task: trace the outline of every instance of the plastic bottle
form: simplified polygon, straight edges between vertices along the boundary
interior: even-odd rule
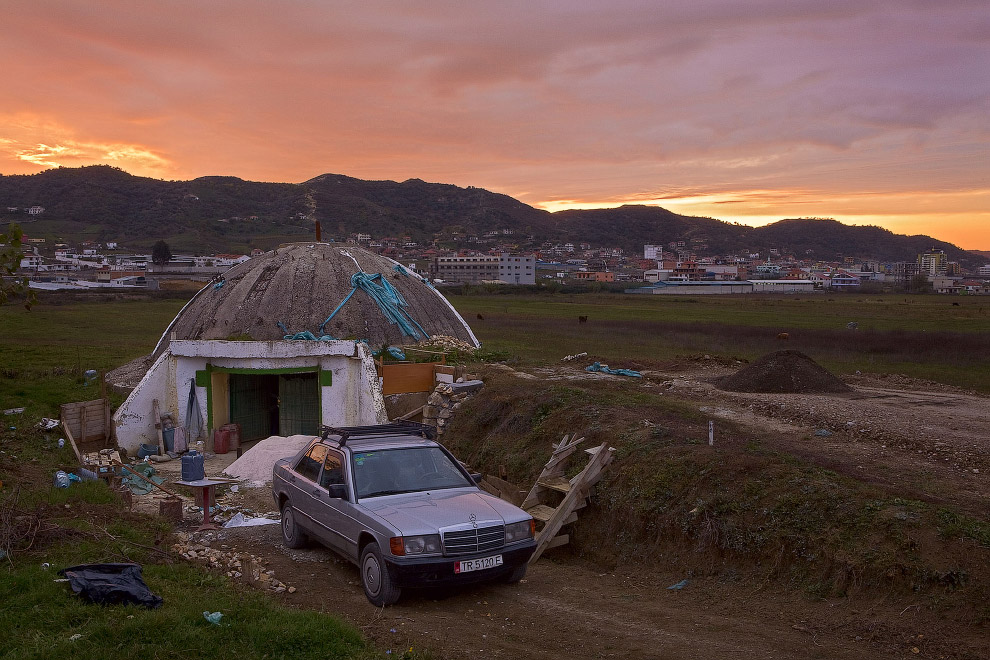
[[[65,472],[60,470],[55,473],[54,480],[54,485],[58,488],[68,488],[70,483],[69,475]]]

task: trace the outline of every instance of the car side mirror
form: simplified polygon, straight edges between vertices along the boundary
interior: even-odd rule
[[[332,484],[328,486],[329,498],[342,499],[347,500],[347,489],[345,484]]]
[[[471,473],[471,477],[474,482],[475,483],[479,485],[484,476],[480,473]]]

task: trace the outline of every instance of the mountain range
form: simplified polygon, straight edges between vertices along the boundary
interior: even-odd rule
[[[678,215],[660,207],[638,205],[552,213],[532,207],[508,196],[473,187],[467,188],[412,179],[403,182],[363,180],[337,174],[323,174],[300,184],[253,182],[227,176],[209,176],[186,181],[168,181],[134,176],[112,166],[49,169],[35,175],[0,175],[0,222],[17,221],[28,236],[49,238],[54,242],[115,241],[131,250],[148,249],[158,240],[166,240],[174,252],[208,253],[238,253],[314,237],[314,221],[320,221],[324,237],[341,240],[354,233],[411,238],[421,244],[456,234],[482,236],[487,232],[500,231],[500,242],[516,245],[518,250],[537,249],[544,241],[581,243],[622,248],[627,255],[642,254],[643,245],[683,241],[699,255],[759,253],[766,256],[773,249],[802,258],[831,261],[848,257],[913,262],[919,253],[934,247],[945,251],[949,259],[970,267],[986,263],[985,256],[927,236],[903,236],[875,226],[848,226],[831,219],[786,219],[757,228],[707,218]],[[45,208],[43,215],[27,216],[23,209],[36,205]]]

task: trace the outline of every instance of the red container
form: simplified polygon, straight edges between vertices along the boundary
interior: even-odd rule
[[[239,423],[229,423],[221,426],[220,428],[225,430],[228,432],[229,444],[229,451],[236,451],[240,446],[240,436],[241,428]]]
[[[215,454],[226,454],[230,448],[230,442],[229,431],[222,427],[215,430],[213,438],[213,450]]]

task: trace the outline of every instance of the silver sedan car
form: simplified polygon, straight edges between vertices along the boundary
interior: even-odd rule
[[[437,441],[434,428],[408,421],[378,426],[327,428],[294,457],[280,460],[273,469],[273,495],[281,513],[282,541],[290,548],[302,547],[308,538],[318,541],[358,565],[367,599],[377,607],[396,603],[403,588],[464,584],[487,580],[520,581],[535,549],[535,526],[533,518],[523,510],[478,488],[475,478]]]

